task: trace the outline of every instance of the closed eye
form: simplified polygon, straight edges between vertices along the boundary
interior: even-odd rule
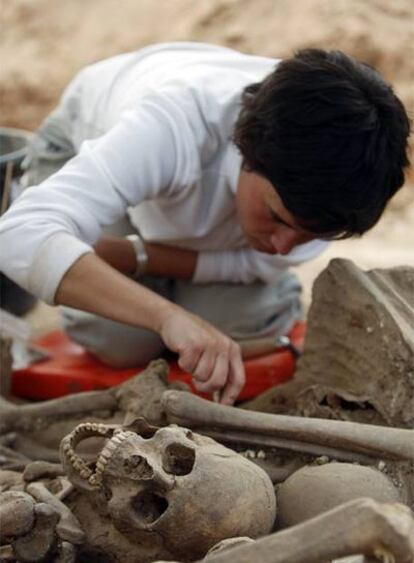
[[[273,209],[269,207],[269,212],[272,219],[275,223],[284,225],[285,226],[292,229],[296,229],[293,226],[289,224],[280,217]]]

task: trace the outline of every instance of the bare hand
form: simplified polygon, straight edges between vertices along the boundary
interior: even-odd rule
[[[175,306],[172,311],[166,316],[161,325],[160,334],[167,347],[179,355],[179,366],[184,370],[192,374],[194,379],[194,384],[197,390],[210,393],[222,390],[220,403],[230,405],[234,403],[245,383],[244,367],[242,362],[240,348],[237,343],[200,318]]]

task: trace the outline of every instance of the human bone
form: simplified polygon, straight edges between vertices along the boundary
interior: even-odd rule
[[[236,536],[258,537],[271,531],[275,517],[275,496],[272,484],[266,473],[242,456],[210,439],[174,425],[158,429],[147,426],[143,436],[134,431],[132,426],[122,427],[89,424],[80,426],[61,442],[62,463],[69,478],[78,490],[78,500],[71,506],[87,536],[86,545],[81,549],[84,553],[100,550],[110,556],[115,554],[126,563],[141,561],[137,552],[139,547],[143,561],[164,557],[201,557],[220,540]],[[94,465],[90,466],[77,454],[76,449],[81,440],[94,434],[105,436],[107,440]]]
[[[175,383],[170,386],[167,382],[168,364],[163,360],[155,360],[141,373],[118,386],[101,391],[78,393],[56,399],[20,405],[0,398],[0,440],[7,440],[8,447],[18,454],[23,454],[27,461],[37,460],[55,462],[59,461],[58,453],[60,441],[78,425],[83,422],[100,422],[110,424],[119,424],[143,416],[150,424],[165,425],[166,419],[160,401],[163,392],[170,387],[182,389],[184,384]],[[97,449],[92,441],[87,445],[93,454]],[[10,467],[18,465],[14,457],[9,461]],[[19,463],[18,469],[24,468],[24,463]]]
[[[24,482],[21,473],[17,471],[5,469],[0,469],[0,493],[12,490],[15,491],[24,491]]]
[[[13,540],[12,544],[14,555],[17,561],[39,561],[43,561],[52,558],[58,547],[57,545],[58,541],[55,531],[59,519],[59,515],[50,505],[43,503],[39,503],[34,506],[35,518],[34,525],[28,533]]]
[[[414,559],[414,521],[412,513],[406,506],[399,504],[381,504],[369,499],[358,499],[346,503],[302,523],[259,539],[253,544],[242,544],[233,548],[209,555],[204,561],[211,563],[321,563],[334,560],[338,563],[366,563],[376,561],[387,563],[412,563]],[[369,559],[352,557],[359,554],[366,555]]]
[[[213,403],[187,393],[171,390],[164,393],[163,404],[170,421],[186,425],[199,430],[214,429],[225,430],[225,434],[237,433],[237,439],[249,441],[259,447],[263,445],[289,449],[297,451],[319,453],[323,451],[338,456],[343,452],[352,452],[358,455],[414,462],[414,430],[384,427],[350,422],[278,415],[249,411]]]
[[[43,502],[53,507],[53,508],[60,517],[56,527],[56,532],[61,539],[69,542],[72,544],[79,544],[85,542],[85,535],[77,519],[67,507],[54,495],[49,491],[43,483],[39,482],[35,483],[30,483],[27,487],[27,491],[37,502]]]
[[[64,472],[63,468],[61,464],[51,463],[43,461],[34,461],[27,464],[24,469],[23,474],[23,479],[27,482],[35,481],[41,478],[53,478],[59,476],[63,476]]]
[[[295,396],[288,397],[286,413],[317,415],[328,419],[271,416],[212,404],[183,393],[168,392],[161,403],[161,397],[166,388],[167,365],[163,362],[154,362],[144,374],[112,390],[87,393],[22,407],[0,400],[0,458],[4,467],[24,470],[24,475],[15,471],[0,471],[0,490],[31,491],[34,504],[34,524],[28,534],[13,537],[12,543],[1,546],[1,560],[40,561],[46,558],[57,563],[74,563],[76,556],[88,562],[120,559],[124,563],[146,563],[160,558],[187,561],[205,556],[206,529],[213,545],[219,540],[210,534],[216,531],[195,516],[173,510],[167,496],[176,499],[169,482],[184,483],[196,466],[196,459],[184,436],[186,447],[174,448],[166,462],[160,460],[160,450],[168,448],[171,426],[162,431],[151,425],[177,421],[240,451],[244,449],[244,463],[260,465],[284,491],[292,481],[291,499],[314,494],[316,505],[331,486],[330,475],[318,480],[318,486],[301,485],[302,468],[311,463],[315,470],[358,463],[365,467],[351,466],[343,499],[337,494],[337,502],[349,499],[349,475],[369,471],[375,474],[375,484],[392,481],[391,488],[406,505],[414,502],[413,427],[404,423],[407,428],[390,428],[332,420],[328,418],[394,424],[392,416],[387,419],[379,407],[347,390],[345,377],[340,393],[334,393],[323,375],[320,386],[307,387],[293,408]],[[341,505],[324,520],[318,520],[322,515],[268,537],[276,542],[268,549],[261,538],[246,555],[233,546],[222,552],[211,550],[206,561],[247,561],[311,563],[354,553],[376,554],[383,561],[412,561],[412,547],[406,542],[412,531],[412,519],[404,508],[356,500],[353,511]],[[205,463],[205,483],[197,488],[204,492],[200,512],[220,506],[237,517],[263,515],[261,507],[237,513],[238,502],[226,502],[208,483],[212,480],[221,485],[217,472]],[[66,479],[60,465],[32,464],[31,459],[56,461],[56,443],[69,432],[62,444]],[[395,398],[388,394],[388,400],[405,405],[411,391],[406,386],[407,397],[401,391],[401,382],[407,373],[398,371]],[[404,320],[410,309],[400,300],[404,313],[392,317],[395,323],[404,325],[400,334],[409,334]],[[360,283],[369,294],[376,293],[362,275],[347,278],[350,283]],[[192,507],[193,496],[181,490],[181,505]],[[345,563],[363,563],[360,555],[349,555]],[[234,538],[224,543],[233,543],[245,530],[225,533]],[[192,441],[202,440],[207,452],[208,439],[192,433]],[[373,375],[351,373],[350,378],[366,376],[371,384]],[[66,527],[72,516],[79,522],[75,528]],[[400,532],[399,540],[404,549],[397,551],[396,529]],[[75,541],[85,533],[85,543],[71,543],[64,538]],[[368,488],[356,486],[356,493],[368,494]],[[136,421],[136,416],[144,414],[149,422]],[[343,338],[340,346],[357,342]],[[230,483],[237,494],[241,483]],[[338,538],[337,529],[346,531],[345,537]],[[166,547],[162,533],[172,538]],[[250,487],[251,495],[256,494],[257,484]],[[284,516],[281,512],[277,525],[282,525]],[[400,295],[394,285],[394,301]],[[154,444],[154,451],[146,452],[149,444]],[[314,401],[311,397],[320,397],[321,404]],[[223,457],[227,465],[233,458]],[[377,306],[371,300],[368,308]],[[236,466],[233,475],[241,473]]]
[[[6,543],[9,538],[22,536],[28,533],[33,528],[35,517],[34,509],[35,503],[32,497],[27,493],[20,491],[7,491],[0,494],[0,537],[1,543]]]
[[[321,465],[305,466],[294,473],[283,483],[279,485],[277,490],[278,512],[277,524],[280,529],[298,524],[348,501],[363,497],[371,498],[379,502],[401,502],[400,494],[389,478],[376,469],[349,463],[332,463]]]

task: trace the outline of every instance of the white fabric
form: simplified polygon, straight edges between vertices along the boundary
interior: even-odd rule
[[[247,85],[261,80],[275,68],[276,60],[242,54],[226,48],[194,43],[176,43],[159,45],[106,60],[84,69],[68,87],[55,114],[67,116],[67,134],[79,153],[58,172],[39,185],[26,191],[0,221],[1,246],[0,269],[17,283],[51,304],[59,282],[70,266],[84,253],[91,251],[104,226],[114,223],[128,209],[131,220],[146,240],[200,251],[193,281],[197,283],[214,282],[276,282],[287,267],[312,258],[325,248],[326,242],[314,241],[295,248],[288,256],[271,256],[254,251],[248,247],[237,218],[234,200],[242,158],[230,139],[239,110],[242,90]]]

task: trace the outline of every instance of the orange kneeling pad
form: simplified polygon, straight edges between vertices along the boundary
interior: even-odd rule
[[[145,366],[118,370],[105,365],[88,352],[80,345],[74,342],[62,331],[54,331],[33,342],[50,353],[51,357],[21,369],[15,370],[12,376],[12,393],[16,396],[34,400],[50,399],[77,392],[103,389],[117,385],[143,371]],[[245,400],[254,397],[275,385],[282,383],[291,378],[294,372],[296,361],[291,352],[285,348],[266,355],[244,361],[246,376],[246,383],[238,399]],[[191,383],[193,377],[179,368],[176,361],[171,361],[168,382],[182,381],[190,385],[193,392],[204,397],[210,397],[206,394],[197,392]],[[297,348],[302,348],[305,331],[305,323],[298,321],[289,334],[292,342]]]

